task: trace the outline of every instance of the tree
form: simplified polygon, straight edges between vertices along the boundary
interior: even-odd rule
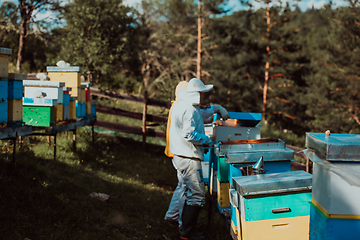
[[[74,0],[64,7],[62,11],[66,24],[60,31],[62,48],[57,60],[52,63],[54,64],[61,59],[73,65],[81,66],[84,73],[88,72],[94,75],[94,81],[102,86],[113,87],[119,87],[120,84],[114,82],[117,75],[131,71],[133,62],[130,58],[134,57],[133,49],[133,45],[137,43],[136,36],[136,25],[131,12],[131,8],[124,6],[121,0],[107,1],[109,0]]]
[[[21,65],[23,58],[25,48],[26,44],[26,38],[28,34],[30,28],[30,24],[34,24],[36,22],[33,17],[35,12],[49,11],[54,5],[58,3],[58,0],[19,0],[19,4],[18,6],[20,13],[21,19],[19,27],[19,43],[17,60],[16,67],[17,71],[20,72],[21,70]]]

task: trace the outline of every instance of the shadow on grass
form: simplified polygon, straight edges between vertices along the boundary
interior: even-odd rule
[[[178,226],[167,223],[163,219],[172,195],[170,189],[174,189],[176,185],[176,174],[169,159],[165,157],[159,149],[151,148],[144,152],[140,147],[115,138],[98,137],[93,145],[89,133],[81,132],[78,139],[76,152],[72,152],[72,142],[63,135],[58,138],[58,159],[54,162],[52,152],[47,143],[39,143],[30,149],[30,145],[25,144],[18,152],[16,166],[11,161],[11,153],[1,153],[0,168],[0,217],[1,221],[0,230],[3,239],[21,239],[28,238],[33,240],[48,239],[179,239]],[[209,233],[209,239],[230,239],[222,223],[216,220],[216,214],[212,214],[214,218]],[[105,203],[89,196],[93,192],[107,193],[110,197]],[[206,230],[206,211],[202,211],[200,218],[202,229]]]

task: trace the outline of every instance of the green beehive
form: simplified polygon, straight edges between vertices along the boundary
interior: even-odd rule
[[[56,110],[54,106],[50,107],[51,106],[23,106],[23,121],[26,125],[37,126],[41,126],[46,127],[51,126],[55,124],[55,112]]]

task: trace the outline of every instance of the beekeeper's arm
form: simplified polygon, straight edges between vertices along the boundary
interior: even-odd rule
[[[198,132],[196,129],[196,123],[197,121],[201,121],[203,119],[196,119],[201,117],[197,115],[199,114],[193,114],[197,112],[190,111],[186,111],[183,116],[183,128],[184,136],[185,140],[194,144],[195,145],[203,145],[211,142],[211,139],[208,137],[203,133]]]
[[[223,120],[227,120],[229,118],[229,114],[225,108],[220,105],[212,105],[204,109],[202,109],[201,108],[200,113],[203,119],[204,123],[208,123],[212,122],[213,118],[213,114],[215,113],[219,113],[223,119]]]

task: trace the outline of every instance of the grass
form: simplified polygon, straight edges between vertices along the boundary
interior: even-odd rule
[[[134,142],[127,139],[97,135],[95,143],[92,143],[90,133],[83,128],[77,131],[77,151],[72,150],[72,140],[63,133],[57,135],[57,159],[53,160],[53,147],[48,144],[45,137],[33,136],[23,137],[24,142],[21,147],[16,149],[17,157],[16,163],[12,163],[12,142],[1,141],[0,164],[0,199],[1,223],[0,228],[2,239],[14,240],[28,238],[33,240],[50,239],[180,239],[176,224],[167,223],[163,218],[177,183],[176,174],[170,160],[163,153],[163,147],[152,145],[146,150],[142,150],[141,143]],[[209,235],[208,239],[231,239],[230,235],[216,210],[207,203],[199,218],[200,228]],[[89,196],[93,192],[105,193],[111,197],[105,202]],[[212,220],[208,222],[209,212]]]

